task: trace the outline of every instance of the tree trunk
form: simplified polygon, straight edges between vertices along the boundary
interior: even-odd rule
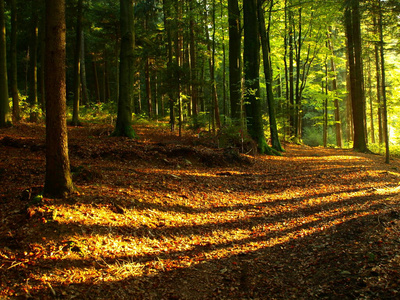
[[[214,115],[216,123],[216,127],[218,131],[221,127],[218,98],[217,91],[217,86],[215,76],[215,61],[216,43],[215,38],[216,32],[216,28],[215,19],[216,9],[215,0],[213,0],[212,5],[212,23],[213,27],[212,44],[212,51],[210,68],[211,76],[210,74],[212,85],[212,92],[214,111]],[[208,31],[206,28],[207,34],[208,36]]]
[[[18,86],[18,82],[17,48],[17,13],[16,0],[11,0],[11,33],[10,56],[11,63],[10,76],[10,82],[13,107],[12,110],[12,114],[15,121],[19,121],[21,117],[20,118],[19,97]]]
[[[5,21],[4,0],[0,0],[0,24],[1,28],[0,33],[0,128],[8,127],[11,123],[11,118],[9,105],[8,100],[8,90],[7,67],[6,50]]]
[[[270,42],[269,25],[267,31],[261,1],[259,1],[258,6],[260,34],[262,47],[263,58],[266,87],[268,108],[270,128],[271,140],[272,148],[278,151],[283,151],[281,144],[279,139],[277,126],[275,109],[276,109],[272,87],[273,78],[272,77],[272,69],[270,53]],[[270,18],[273,5],[273,0],[270,0]],[[269,22],[270,25],[270,19]]]
[[[270,153],[271,150],[267,144],[264,133],[262,118],[261,104],[259,95],[260,91],[259,77],[260,51],[259,33],[257,28],[259,28],[257,14],[257,0],[248,0],[243,2],[244,26],[244,55],[245,91],[245,106],[246,112],[247,130],[250,136],[255,142],[260,153]]]
[[[334,51],[332,43],[332,34],[330,34],[329,37],[328,42],[328,46],[330,50],[332,56],[331,59],[331,70],[333,75],[332,84],[332,91],[333,91],[335,95],[334,100],[335,114],[334,112],[335,118],[335,127],[336,139],[336,143],[339,148],[343,148],[342,139],[342,132],[341,123],[340,110],[339,101],[336,94],[337,92],[337,74],[335,62],[333,56],[334,58]]]
[[[354,134],[354,140],[353,149],[360,152],[368,152],[365,134],[365,106],[363,84],[362,59],[361,34],[360,21],[359,1],[346,0],[347,4],[345,11],[345,16],[346,34],[348,42],[348,55],[350,75],[350,79],[352,103]]]
[[[384,47],[383,28],[383,21],[382,8],[382,4],[381,0],[377,0],[379,1],[379,21],[380,53],[381,62],[382,84],[382,89],[383,111],[383,128],[385,144],[385,163],[389,164],[390,162],[389,136],[388,125],[387,101],[386,94],[386,88],[385,65]]]
[[[195,32],[195,14],[194,1],[189,1],[190,17],[189,29],[190,33],[190,68],[191,86],[190,91],[191,89],[192,117],[193,115],[195,125],[197,126],[197,117],[199,112],[198,103],[198,95],[197,72],[197,59],[196,55]]]
[[[74,189],[70,172],[70,165],[68,151],[67,124],[66,123],[66,77],[65,66],[66,52],[65,45],[66,37],[65,14],[65,0],[46,0],[46,59],[45,63],[47,75],[45,79],[46,89],[46,172],[44,190],[45,195],[51,197],[64,197],[73,191]]]
[[[134,138],[135,134],[131,126],[132,120],[131,106],[132,106],[134,87],[134,61],[135,57],[134,52],[135,43],[134,30],[134,11],[133,4],[134,0],[120,0],[120,17],[121,39],[120,62],[120,78],[119,93],[118,110],[116,126],[113,135],[116,136],[124,136]]]
[[[79,113],[80,100],[81,82],[81,70],[82,36],[82,16],[83,0],[78,0],[77,7],[76,33],[75,45],[74,56],[74,68],[73,89],[74,97],[73,102],[72,126],[80,126]]]
[[[240,12],[238,4],[238,0],[228,0],[228,10],[229,32],[229,86],[230,98],[231,114],[231,118],[239,123],[241,118],[242,87],[241,70],[241,45]]]
[[[31,11],[32,15],[31,19],[29,51],[29,64],[28,87],[28,97],[30,105],[31,112],[30,113],[30,122],[38,122],[38,108],[37,85],[37,61],[38,39],[38,19],[37,0],[31,0]]]
[[[151,83],[150,64],[150,58],[148,57],[146,58],[145,67],[145,76],[146,90],[146,94],[148,113],[148,117],[151,118],[153,117],[153,113],[152,94]]]
[[[81,78],[82,98],[82,100],[83,104],[87,104],[89,103],[89,99],[87,85],[86,67],[85,56],[85,41],[84,32],[82,29],[81,38],[81,64],[80,72]]]

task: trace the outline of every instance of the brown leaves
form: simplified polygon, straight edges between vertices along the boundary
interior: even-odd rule
[[[0,168],[21,178],[3,176],[4,183],[0,192],[4,197],[0,204],[0,261],[1,297],[21,296],[43,298],[49,297],[136,298],[218,299],[229,298],[262,298],[266,295],[272,298],[322,298],[327,296],[369,298],[390,298],[398,295],[399,239],[398,172],[379,163],[379,157],[342,150],[311,149],[288,145],[284,157],[257,156],[254,164],[228,163],[223,150],[194,146],[194,140],[188,135],[181,140],[172,134],[147,127],[135,128],[143,139],[136,141],[89,134],[96,129],[71,128],[71,159],[79,192],[67,199],[32,201],[39,192],[43,176],[44,157],[29,148],[0,145],[0,153],[8,160],[1,160]],[[27,131],[30,141],[40,140],[41,128]],[[14,127],[12,139],[20,139]],[[7,130],[2,130],[0,136],[7,136]],[[27,203],[29,219],[24,214]]]

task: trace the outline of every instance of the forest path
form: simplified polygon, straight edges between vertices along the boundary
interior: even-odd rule
[[[216,144],[214,140],[200,139],[188,132],[182,139],[165,130],[144,126],[135,128],[141,139],[134,140],[107,137],[112,128],[108,126],[70,128],[70,156],[77,192],[67,199],[43,199],[35,196],[41,192],[44,178],[44,127],[25,124],[0,130],[0,277],[0,298],[73,299],[330,299],[380,298],[391,299],[399,297],[400,243],[400,218],[399,201],[400,163],[396,158],[387,166],[380,156],[355,153],[350,150],[326,149],[287,144],[283,156],[240,156],[234,151],[207,147]]]

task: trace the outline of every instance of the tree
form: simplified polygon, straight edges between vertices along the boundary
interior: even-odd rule
[[[17,60],[17,11],[16,0],[11,0],[11,21],[10,54],[11,65],[10,70],[10,83],[12,99],[13,106],[12,107],[12,111],[13,117],[16,122],[20,120],[19,94],[18,89],[18,76],[17,67],[18,69]]]
[[[78,0],[77,7],[76,35],[74,57],[74,70],[73,87],[74,97],[73,102],[73,106],[72,125],[76,126],[80,125],[79,114],[80,99],[81,81],[81,65],[82,45],[82,20],[83,0]]]
[[[361,34],[359,0],[346,0],[345,13],[345,21],[349,67],[352,106],[354,131],[354,140],[353,149],[362,152],[368,152],[365,133],[365,105],[363,83],[363,74]]]
[[[0,128],[3,128],[11,124],[11,117],[8,99],[8,87],[7,70],[6,47],[5,24],[4,0],[0,0],[0,60]]]
[[[271,60],[270,53],[270,34],[269,26],[271,22],[269,21],[268,29],[266,29],[265,21],[264,16],[264,11],[262,7],[262,1],[258,0],[258,9],[261,41],[263,57],[264,69],[266,85],[267,93],[268,110],[269,116],[270,128],[271,140],[272,148],[278,151],[283,151],[279,138],[276,119],[275,106],[274,96],[272,86],[273,81]],[[269,19],[271,18],[271,14],[274,2],[270,0]]]
[[[68,151],[67,124],[66,123],[66,78],[65,65],[66,51],[65,46],[66,36],[65,13],[65,0],[46,0],[46,55],[45,66],[47,75],[45,79],[46,91],[46,170],[44,190],[44,195],[52,197],[64,197],[74,191],[70,169],[70,165]]]
[[[134,27],[134,15],[133,0],[120,0],[120,16],[121,38],[120,61],[119,92],[118,110],[116,126],[112,136],[123,136],[133,138],[135,137],[135,133],[131,126],[132,120],[132,116],[131,107],[133,98],[134,76],[134,58],[135,60],[134,51],[135,44]]]
[[[38,41],[38,1],[34,0],[31,0],[31,19],[30,32],[29,55],[29,64],[28,87],[28,97],[30,105],[31,110],[30,115],[30,122],[38,122],[38,106],[37,83],[37,63]]]
[[[250,136],[256,142],[259,153],[271,153],[271,150],[267,144],[264,133],[260,96],[259,68],[260,64],[260,42],[259,40],[257,0],[248,0],[243,2],[244,28],[244,52],[243,56],[244,62],[245,84],[245,104],[246,116],[247,130]]]
[[[241,49],[240,16],[240,12],[237,0],[228,0],[228,10],[229,32],[229,87],[231,107],[231,118],[236,120],[240,120],[241,116],[241,100],[242,96],[241,77]]]

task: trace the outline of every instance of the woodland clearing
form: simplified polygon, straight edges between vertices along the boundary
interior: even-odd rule
[[[0,131],[0,299],[331,299],[398,299],[400,295],[400,184],[400,161],[394,157],[390,165],[384,164],[382,156],[356,153],[350,150],[316,148],[286,144],[283,156],[251,156],[211,147],[209,142],[187,132],[181,138],[165,130],[147,126],[135,126],[139,140],[109,137],[111,126],[69,127],[70,158],[77,192],[66,199],[46,199],[39,195],[43,187],[45,167],[44,126],[23,123]]]

